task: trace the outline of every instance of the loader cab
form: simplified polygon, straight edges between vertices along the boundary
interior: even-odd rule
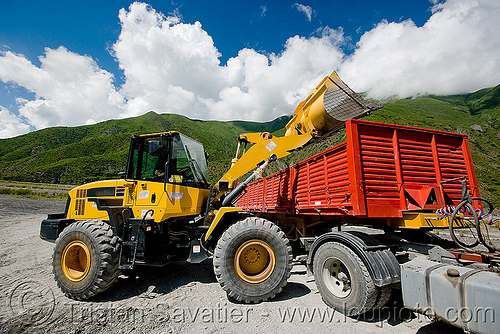
[[[126,179],[178,184],[199,188],[208,188],[207,176],[208,174],[206,155],[202,144],[178,132],[168,132],[159,134],[135,136],[132,136],[126,175]]]

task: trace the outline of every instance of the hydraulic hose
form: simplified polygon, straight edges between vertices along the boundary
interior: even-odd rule
[[[268,167],[269,163],[270,163],[276,160],[277,158],[276,154],[272,154],[264,164],[258,168],[244,181],[234,188],[234,190],[230,192],[222,202],[222,206],[227,206],[241,193],[254,178],[255,176],[259,176],[261,177],[263,171]]]

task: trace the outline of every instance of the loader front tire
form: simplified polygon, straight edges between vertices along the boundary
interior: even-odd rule
[[[87,221],[80,221],[73,223],[64,229],[56,240],[53,256],[53,274],[58,285],[65,295],[76,300],[86,300],[108,289],[117,279],[119,274],[118,262],[119,250],[118,236],[114,236],[110,225],[100,220],[91,220]]]
[[[215,274],[219,283],[231,298],[248,303],[257,303],[272,298],[282,290],[291,274],[292,262],[292,250],[289,241],[279,227],[263,218],[249,217],[232,225],[224,232],[219,240],[215,249],[213,262]]]

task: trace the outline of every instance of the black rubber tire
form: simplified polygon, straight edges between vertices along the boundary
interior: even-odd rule
[[[327,242],[319,247],[314,255],[313,264],[313,271],[317,287],[325,303],[336,310],[348,316],[357,316],[372,310],[376,304],[379,297],[379,289],[375,285],[366,267],[360,258],[350,249],[344,245],[336,242]],[[342,272],[345,282],[337,283],[340,279],[335,278],[329,279],[332,275],[331,271],[340,269],[339,265],[343,266]],[[350,288],[343,292],[345,286]],[[333,270],[333,266],[338,266],[334,269]]]
[[[392,288],[389,286],[383,286],[378,288],[377,298],[372,310],[378,310],[385,306],[389,300],[392,294]]]
[[[254,217],[249,217],[232,225],[223,233],[218,242],[214,252],[213,264],[216,277],[221,286],[231,298],[248,303],[256,303],[267,300],[272,298],[282,290],[291,274],[292,264],[292,249],[289,241],[282,230],[273,223],[262,218]],[[272,250],[274,254],[275,264],[273,269],[265,280],[261,282],[253,283],[246,281],[238,274],[235,262],[235,258],[238,250],[243,244],[252,240],[257,240],[265,242]]]
[[[86,300],[108,289],[117,279],[120,273],[119,266],[119,238],[114,235],[110,225],[100,220],[91,220],[87,221],[80,221],[73,223],[64,229],[56,240],[53,255],[53,273],[56,281],[59,287],[67,297],[76,300]],[[81,279],[77,281],[72,280],[64,273],[62,261],[64,251],[68,245],[73,242],[79,242],[84,245],[88,249],[90,257],[90,262],[87,274]]]

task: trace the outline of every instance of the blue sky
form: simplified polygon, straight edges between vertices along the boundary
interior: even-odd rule
[[[145,3],[126,1],[89,1],[1,1],[0,9],[0,137],[9,137],[49,126],[89,124],[107,119],[135,116],[150,111],[177,113],[199,119],[227,119],[268,120],[293,111],[295,106],[324,75],[336,70],[349,86],[374,98],[420,96],[428,93],[443,94],[463,93],[498,84],[500,80],[498,5],[495,0],[371,1],[150,1]]]
[[[410,19],[418,25],[423,25],[431,15],[431,2],[424,0],[412,0],[408,1],[392,0],[381,1],[365,0],[329,1],[314,1],[304,2],[304,6],[309,6],[313,12],[310,22],[305,12],[301,12],[294,1],[208,1],[145,1],[156,10],[168,15],[176,11],[181,14],[184,22],[189,23],[200,22],[208,34],[212,36],[224,62],[230,57],[236,56],[239,50],[247,47],[263,52],[280,53],[287,39],[293,35],[308,36],[314,34],[317,29],[326,26],[336,29],[342,27],[346,35],[352,37],[352,43],[358,42],[360,36],[384,19],[397,22]],[[133,1],[24,1],[2,1],[0,13],[0,40],[2,47],[24,55],[32,61],[36,62],[38,56],[42,55],[46,47],[56,48],[62,45],[73,52],[90,55],[104,68],[119,75],[118,66],[108,51],[110,47],[116,40],[121,30],[117,12],[122,8],[127,8]],[[345,52],[352,52],[352,48],[346,47]]]

